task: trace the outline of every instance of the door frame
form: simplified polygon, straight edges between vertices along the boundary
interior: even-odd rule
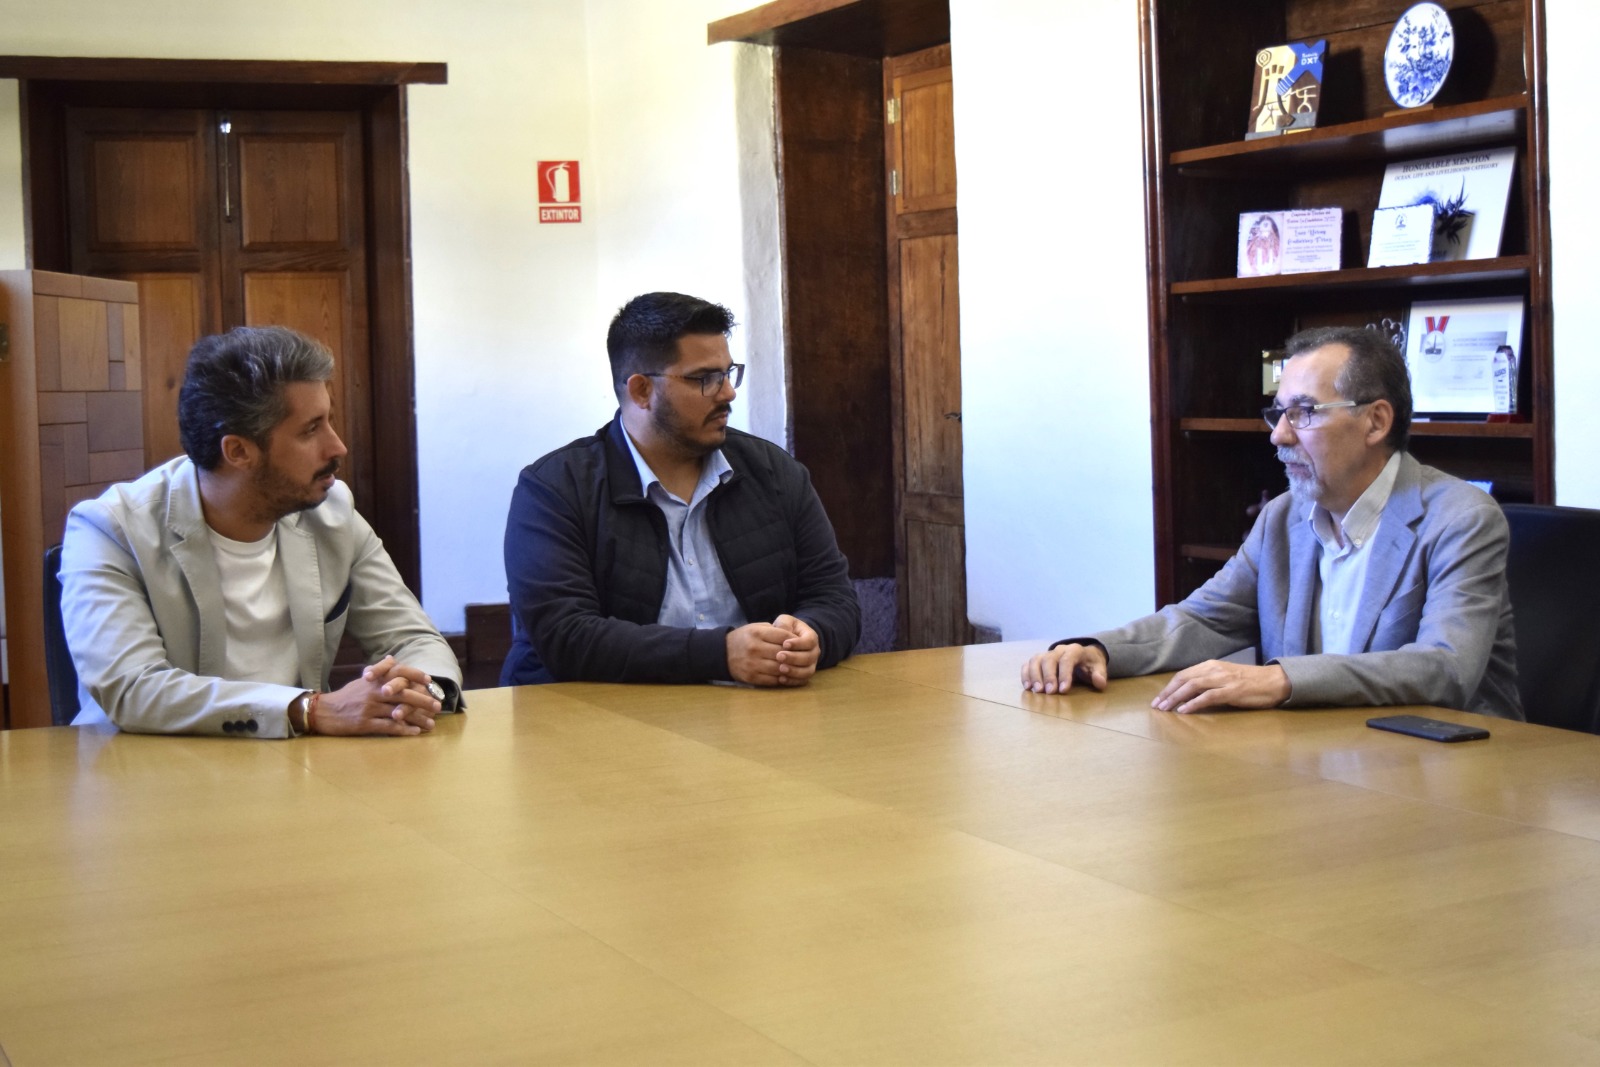
[[[369,336],[373,412],[402,413],[402,417],[373,418],[371,447],[375,458],[371,513],[365,516],[382,539],[402,578],[420,600],[421,587],[414,351],[405,86],[447,83],[445,63],[182,60],[0,56],[0,78],[17,78],[22,128],[24,217],[28,268],[66,272],[69,268],[63,115],[67,105],[360,111],[368,165],[365,172]]]

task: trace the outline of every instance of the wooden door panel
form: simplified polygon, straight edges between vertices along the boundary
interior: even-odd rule
[[[139,343],[143,349],[137,370],[131,365],[129,369],[142,382],[146,467],[152,467],[183,452],[177,422],[177,401],[189,350],[202,334],[202,292],[205,280],[197,273],[127,273],[118,277],[137,283],[140,302],[137,317]]]
[[[345,275],[341,272],[249,272],[243,276],[246,325],[280,325],[296,330],[320,341],[330,349],[336,360],[342,360],[347,353],[345,318]]]
[[[347,392],[341,380],[349,351],[345,290],[346,279],[343,273],[333,272],[278,273],[252,272],[244,276],[244,320],[246,325],[274,325],[287,327],[319,341],[329,348],[335,360],[336,374],[330,386],[335,424],[342,428],[347,420],[344,404]]]
[[[339,245],[347,228],[342,217],[340,179],[344,171],[343,138],[337,133],[322,136],[243,133],[239,135],[241,238],[244,250],[255,251],[310,244]]]
[[[198,243],[196,172],[200,169],[199,148],[192,137],[180,135],[139,139],[105,138],[95,140],[91,150],[93,200],[88,244],[91,251],[100,252],[169,249],[196,250]]]
[[[901,213],[955,208],[957,191],[954,149],[953,96],[951,69],[945,66],[893,79],[893,91],[899,102],[898,160],[900,183],[896,206]]]
[[[907,493],[962,494],[961,409],[957,240],[955,235],[939,235],[900,242],[901,332],[904,367],[905,480]]]
[[[160,266],[193,271],[201,269],[201,260],[215,244],[218,229],[212,211],[215,158],[208,111],[196,110],[157,110],[105,108],[67,108],[66,113],[69,230],[74,264],[85,273],[105,274]]]
[[[964,581],[951,581],[951,575],[964,575],[965,548],[963,526],[909,520],[906,524],[906,549],[907,579],[920,593],[910,601],[908,638],[912,647],[937,647],[965,644],[970,640],[967,622]]]
[[[284,325],[326,345],[335,359],[335,377],[330,381],[331,417],[340,436],[360,443],[366,439],[357,435],[363,422],[349,399],[360,391],[351,387],[357,376],[355,361],[351,359],[353,324],[348,296],[349,280],[346,272],[250,272],[243,276],[245,325]],[[341,474],[354,492],[368,488],[364,480],[370,457],[352,448]]]
[[[964,497],[941,494],[908,493],[902,496],[902,512],[906,522],[924,522],[960,526],[964,524]]]

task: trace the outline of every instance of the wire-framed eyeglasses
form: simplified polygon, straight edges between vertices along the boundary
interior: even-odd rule
[[[1274,404],[1261,410],[1269,429],[1276,429],[1280,420],[1287,417],[1290,426],[1297,431],[1312,428],[1316,425],[1318,414],[1326,410],[1364,406],[1376,401],[1339,400],[1314,404],[1296,404],[1285,407]]]

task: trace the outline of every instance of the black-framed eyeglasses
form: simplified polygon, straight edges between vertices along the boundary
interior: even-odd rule
[[[1331,409],[1363,406],[1375,402],[1374,400],[1359,401],[1351,400],[1342,400],[1311,404],[1296,404],[1285,407],[1275,404],[1261,410],[1269,429],[1275,429],[1281,419],[1287,417],[1289,424],[1293,429],[1300,430],[1314,427],[1318,413]]]
[[[643,376],[658,378],[674,378],[698,384],[702,396],[713,396],[720,392],[725,381],[729,381],[734,389],[738,389],[741,384],[745,368],[744,364],[735,363],[730,365],[726,371],[712,370],[693,375],[674,374],[665,372],[647,373]]]

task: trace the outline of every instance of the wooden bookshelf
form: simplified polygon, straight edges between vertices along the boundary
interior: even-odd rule
[[[1260,355],[1310,326],[1404,324],[1413,300],[1520,296],[1526,304],[1518,409],[1528,421],[1509,423],[1433,421],[1413,423],[1411,450],[1420,460],[1466,478],[1488,482],[1502,501],[1553,502],[1552,367],[1549,306],[1550,258],[1542,0],[1469,0],[1448,5],[1458,37],[1451,79],[1434,107],[1405,111],[1394,106],[1382,79],[1382,54],[1390,32],[1409,0],[1140,0],[1143,50],[1157,601],[1170,603],[1198,587],[1233,552],[1251,522],[1246,510],[1287,486],[1258,412],[1269,400],[1261,391]],[[1366,269],[1371,223],[1387,164],[1466,148],[1515,147],[1517,160],[1498,258]],[[1234,277],[1240,213],[1336,206],[1343,210],[1341,270],[1259,278]],[[1329,41],[1318,127],[1275,138],[1244,140],[1254,56],[1264,46],[1319,38]]]
[[[1411,426],[1412,436],[1480,438],[1531,438],[1535,436],[1535,427],[1528,422],[1506,423],[1445,421],[1414,421]],[[1266,435],[1270,432],[1263,418],[1202,418],[1182,418],[1179,423],[1181,432],[1240,433]]]
[[[1291,297],[1331,290],[1353,290],[1414,289],[1453,283],[1526,281],[1531,263],[1530,256],[1520,255],[1488,259],[1374,268],[1357,267],[1331,271],[1252,277],[1213,278],[1174,283],[1171,288],[1173,295],[1190,299],[1225,298],[1230,294],[1272,290]]]
[[[1168,163],[1186,175],[1220,177],[1254,177],[1265,167],[1293,168],[1311,165],[1382,161],[1485,144],[1503,144],[1524,134],[1528,107],[1526,92],[1511,96],[1433,109],[1416,109],[1334,126],[1318,127],[1293,135],[1247,141],[1234,141],[1171,153]]]

